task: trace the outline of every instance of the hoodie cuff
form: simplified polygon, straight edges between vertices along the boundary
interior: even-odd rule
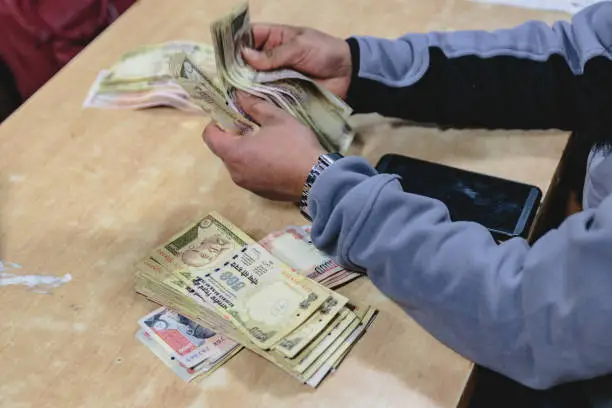
[[[365,113],[370,113],[371,111],[364,105],[363,101],[368,99],[364,95],[366,91],[364,85],[364,81],[368,81],[359,77],[360,65],[360,49],[359,42],[356,37],[351,37],[346,40],[350,50],[351,64],[352,67],[351,78],[346,100],[347,104],[352,108],[354,114]]]

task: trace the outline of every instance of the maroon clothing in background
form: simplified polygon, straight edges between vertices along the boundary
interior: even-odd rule
[[[23,100],[30,96],[131,5],[136,0],[0,0],[0,56],[12,73],[18,90]]]

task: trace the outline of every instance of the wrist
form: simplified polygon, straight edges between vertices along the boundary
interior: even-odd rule
[[[308,200],[311,189],[319,177],[330,167],[337,161],[344,157],[338,153],[326,153],[320,155],[315,163],[312,167],[303,186],[301,198],[298,204],[301,212],[307,219],[312,220],[308,208]]]

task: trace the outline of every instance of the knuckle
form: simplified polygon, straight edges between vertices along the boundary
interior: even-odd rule
[[[306,36],[305,36],[303,32],[301,32],[293,40],[296,45],[300,46],[304,46],[305,44],[308,40]]]
[[[270,48],[263,51],[266,58],[267,59],[271,59],[276,53],[274,48]]]
[[[275,60],[278,59],[278,54],[275,48],[271,48],[271,49],[264,50],[264,58],[263,60],[266,66],[266,68],[271,68],[274,63]]]
[[[303,36],[297,36],[293,41],[292,52],[288,55],[287,60],[288,64],[296,65],[300,65],[304,63],[308,58],[307,58],[310,51],[310,46],[308,43],[308,39]]]

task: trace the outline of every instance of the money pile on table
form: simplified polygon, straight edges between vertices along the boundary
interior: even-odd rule
[[[191,113],[202,113],[201,108],[190,100],[189,95],[174,79],[170,73],[169,57],[177,53],[183,53],[196,63],[207,75],[214,76],[216,68],[213,48],[209,45],[186,41],[173,41],[168,43],[155,44],[141,47],[124,55],[110,68],[99,73],[83,104],[87,108],[94,108],[139,109],[160,106],[170,106]]]
[[[323,148],[329,151],[345,153],[354,138],[354,132],[347,120],[353,111],[350,107],[328,90],[311,79],[293,70],[285,69],[263,72],[254,70],[242,60],[241,52],[246,47],[252,48],[254,44],[250,23],[248,4],[245,3],[211,25],[213,47],[195,43],[177,42],[144,47],[122,57],[120,61],[108,70],[101,73],[92,87],[84,104],[85,107],[109,108],[113,107],[140,108],[158,105],[169,105],[185,111],[203,113],[210,117],[226,130],[242,134],[256,130],[258,125],[241,110],[237,102],[237,91],[243,91],[272,102],[312,129],[317,136]]]
[[[136,291],[163,307],[141,319],[142,330],[136,335],[163,361],[177,361],[183,365],[172,369],[187,381],[200,374],[211,372],[230,358],[243,346],[273,363],[300,381],[316,388],[329,373],[335,370],[376,316],[377,309],[353,301],[330,289],[355,278],[360,275],[346,270],[316,250],[310,241],[307,229],[300,227],[290,227],[272,234],[257,242],[219,214],[213,212],[174,237],[138,263],[136,269]]]

